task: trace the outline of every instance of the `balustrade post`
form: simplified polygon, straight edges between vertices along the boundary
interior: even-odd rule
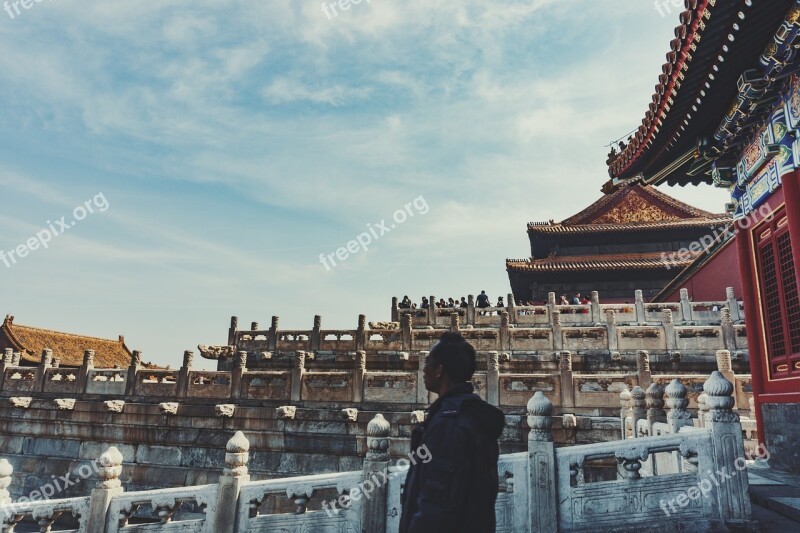
[[[560,382],[561,404],[561,408],[569,408],[574,407],[574,393],[572,359],[572,353],[569,351],[560,351],[559,356]]]
[[[698,427],[705,428],[705,413],[708,411],[706,402],[708,395],[704,392],[699,395],[697,400],[698,410]]]
[[[269,331],[268,344],[268,348],[271,352],[277,349],[277,343],[279,324],[279,316],[271,316],[271,326]]]
[[[234,533],[239,530],[240,524],[237,524],[239,505],[250,502],[239,502],[239,497],[242,486],[251,481],[248,472],[249,453],[250,443],[241,431],[237,431],[226,445],[225,467],[218,481],[216,509],[212,531],[216,533]]]
[[[354,389],[353,400],[355,402],[361,402],[363,401],[367,356],[366,351],[362,350],[356,350],[355,366],[353,376],[353,385]]]
[[[131,357],[131,361],[128,370],[125,396],[133,396],[135,393],[137,378],[137,374],[141,367],[141,351],[137,350],[133,350]]]
[[[431,295],[429,298],[428,317],[428,325],[435,326],[436,322],[437,315],[436,310],[436,303],[435,296]]]
[[[429,394],[426,388],[425,388],[423,372],[426,360],[429,354],[428,350],[419,352],[417,376],[417,404],[428,405],[429,403]]]
[[[247,370],[247,357],[248,353],[245,351],[239,351],[234,358],[234,366],[231,372],[231,398],[236,399],[241,397],[242,390],[243,377]]]
[[[657,422],[667,423],[666,411],[663,409],[664,405],[664,389],[656,383],[652,383],[646,391],[647,419],[648,420],[649,430],[651,436],[654,434],[653,425]]]
[[[751,508],[748,490],[748,481],[742,431],[739,415],[732,410],[735,404],[733,396],[735,386],[718,371],[714,371],[704,385],[703,390],[707,394],[706,403],[709,409],[705,416],[705,426],[711,433],[714,466],[717,472],[724,470],[732,476],[720,483],[717,492],[721,517],[727,520],[749,520],[751,516]]]
[[[124,492],[120,479],[122,468],[123,457],[121,453],[116,447],[112,446],[97,459],[98,465],[97,469],[100,480],[90,494],[88,515],[86,523],[87,527],[87,533],[105,533],[108,510],[112,499]],[[114,521],[119,517],[113,517]]]
[[[302,384],[305,371],[306,351],[295,351],[294,364],[292,372],[291,395],[291,402],[298,402],[301,400]]]
[[[552,321],[552,317],[556,310],[556,294],[553,292],[549,292],[548,295],[546,307],[547,307],[547,313],[548,321]]]
[[[735,331],[730,309],[726,306],[721,309],[721,325],[723,336],[723,342],[726,350],[736,350],[736,340]]]
[[[179,372],[177,388],[179,398],[184,398],[188,396],[189,382],[189,374],[192,370],[193,358],[194,353],[190,350],[185,350],[183,356],[183,362]]]
[[[94,367],[94,357],[95,353],[94,350],[86,349],[84,353],[83,363],[78,370],[78,389],[79,393],[85,393],[88,382],[88,374]]]
[[[553,338],[554,350],[559,351],[563,349],[563,339],[562,332],[561,315],[559,311],[555,310],[551,315],[551,325],[553,333]]]
[[[410,314],[406,314],[401,317],[401,335],[402,349],[405,351],[411,351],[412,349],[413,338],[412,337],[412,318]]]
[[[692,319],[692,307],[691,302],[688,295],[688,289],[682,288],[680,291],[680,298],[681,320],[684,323],[690,322]]]
[[[726,289],[726,298],[728,306],[730,313],[731,320],[734,322],[740,322],[743,318],[740,311],[738,302],[736,298],[734,290],[731,286]]]
[[[7,347],[4,351],[4,355],[0,364],[0,391],[4,385],[6,371],[11,365],[13,358],[13,349]]]
[[[632,400],[631,393],[626,386],[620,393],[619,397],[620,403],[621,435],[621,439],[625,440],[628,438],[626,422],[630,414],[631,398]]]
[[[557,503],[557,483],[555,463],[555,450],[552,435],[552,420],[553,406],[550,401],[541,391],[537,391],[527,404],[527,421],[530,431],[528,438],[529,510],[531,518],[531,531],[553,533],[558,532]]]
[[[511,332],[509,322],[509,315],[506,311],[502,311],[501,314],[499,334],[499,350],[504,351],[511,350]]]
[[[636,323],[640,325],[646,325],[646,315],[643,294],[643,290],[635,290],[635,301],[636,319]]]
[[[599,296],[599,291],[591,291],[591,313],[592,321],[595,325],[601,323],[601,312]]]
[[[687,397],[688,391],[686,387],[676,377],[665,389],[665,393],[667,398],[666,403],[669,410],[667,414],[667,423],[670,427],[670,433],[677,434],[681,427],[688,426],[693,426],[691,414],[687,409],[688,403]]]
[[[230,325],[228,335],[228,340],[227,345],[230,346],[235,345],[236,338],[236,334],[238,330],[238,316],[231,316]]]
[[[487,402],[491,405],[496,406],[500,406],[499,395],[499,352],[493,351],[487,355]]]
[[[391,312],[391,321],[394,322],[398,322],[399,320],[399,313],[398,298],[396,297],[392,297]]]
[[[666,346],[668,352],[677,350],[677,339],[672,310],[668,309],[664,309],[662,312],[662,324],[664,331]]]
[[[460,318],[458,314],[458,309],[453,309],[454,313],[450,315],[450,331],[453,332],[458,333],[460,329]]]
[[[650,386],[652,377],[651,374],[649,358],[649,352],[645,350],[639,350],[637,353],[637,366],[638,384],[642,389],[646,389]]]
[[[361,521],[361,531],[368,532],[385,532],[386,530],[388,484],[382,482],[383,476],[388,475],[388,470],[390,463],[389,440],[391,425],[379,412],[367,425],[367,451],[363,470],[362,487],[369,483],[374,487],[371,497],[363,499]],[[413,449],[410,453],[416,453]]]
[[[606,316],[607,338],[608,340],[609,352],[618,351],[617,323],[616,314],[612,308],[605,311]]]
[[[363,314],[359,314],[355,341],[356,345],[356,350],[365,350],[366,348],[367,333],[366,322],[366,316]]]
[[[42,349],[41,361],[39,367],[39,377],[38,390],[44,391],[47,383],[47,372],[52,366],[52,361],[53,353],[51,349]]]
[[[635,386],[631,392],[631,404],[633,436],[635,438],[639,438],[638,421],[641,420],[647,420],[647,415],[646,392],[639,386]]]
[[[321,340],[320,336],[321,324],[321,315],[315,315],[314,317],[313,326],[310,338],[310,350],[315,352],[320,350],[320,346]]]
[[[510,324],[517,324],[517,320],[516,303],[513,294],[509,293],[507,296],[507,309],[510,319]]]
[[[467,301],[468,303],[466,324],[474,325],[476,321],[475,320],[475,302],[474,295],[468,295]]]

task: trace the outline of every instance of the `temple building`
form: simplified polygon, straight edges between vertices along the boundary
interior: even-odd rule
[[[797,282],[800,263],[800,79],[797,74],[800,64],[797,49],[800,39],[800,0],[724,1],[686,0],[687,10],[683,12],[648,110],[638,130],[620,153],[612,152],[609,159],[610,179],[603,188],[608,193],[618,190],[635,178],[649,185],[709,183],[727,189],[731,195],[727,207],[735,221],[738,264],[729,265],[741,275],[759,439],[771,451],[770,467],[800,473],[800,326],[800,295]]]
[[[528,225],[531,253],[530,259],[508,260],[506,264],[515,302],[546,301],[549,291],[572,298],[577,291],[587,297],[591,291],[598,291],[605,302],[613,303],[629,301],[636,290],[641,289],[646,300],[655,296],[682,270],[704,252],[698,244],[707,235],[722,233],[731,222],[730,215],[709,213],[681,202],[652,187],[631,179],[626,185],[616,188],[585,209],[561,222],[535,222]],[[717,298],[721,298],[731,281],[724,276],[714,281]]]
[[[117,340],[104,339],[15,324],[13,316],[7,314],[0,328],[0,353],[8,349],[19,355],[19,365],[24,366],[34,366],[40,364],[43,350],[52,350],[53,359],[58,360],[61,367],[79,367],[83,362],[85,350],[90,349],[95,351],[94,365],[98,368],[128,367],[132,354],[125,344],[124,337],[120,335]]]

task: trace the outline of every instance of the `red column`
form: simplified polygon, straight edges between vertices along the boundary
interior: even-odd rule
[[[760,307],[756,284],[756,266],[752,260],[751,230],[743,230],[735,237],[738,250],[739,266],[745,312],[745,321],[748,340],[750,363],[754,401],[754,409],[756,413],[758,440],[761,444],[765,442],[764,430],[760,410],[760,396],[764,391],[765,376],[767,375],[767,370],[764,366],[765,356],[763,349],[762,329],[760,322]]]
[[[793,250],[793,254],[794,262],[797,278],[800,279],[800,168],[782,178],[782,186],[784,190],[784,198],[789,226],[790,237]]]

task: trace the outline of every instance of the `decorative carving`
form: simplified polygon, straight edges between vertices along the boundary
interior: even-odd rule
[[[100,480],[97,485],[97,488],[104,489],[113,489],[121,486],[121,481],[118,479],[122,472],[122,468],[123,456],[117,447],[112,446],[103,453],[98,460],[98,473]]]
[[[286,492],[288,499],[293,499],[296,506],[295,514],[304,514],[306,511],[308,502],[313,496],[314,490],[311,484],[307,483],[298,483],[300,484],[295,484],[288,487]]]
[[[248,440],[241,431],[237,431],[231,439],[227,442],[225,459],[226,467],[224,470],[224,475],[234,477],[240,477],[245,475],[249,472],[247,466],[249,459],[249,454],[250,444]]]
[[[296,406],[281,406],[276,409],[276,418],[284,420],[294,420],[296,413]]]
[[[374,330],[400,330],[400,322],[368,322],[369,329]]]
[[[106,412],[111,412],[122,413],[125,405],[125,401],[121,400],[109,400],[104,402]]]
[[[528,441],[543,441],[547,442],[552,441],[552,435],[551,431],[553,422],[551,417],[553,410],[553,404],[541,391],[537,391],[527,403],[527,420],[530,431]]]
[[[562,351],[558,354],[559,360],[559,364],[561,372],[571,372],[573,369],[572,359],[572,355],[570,351]]]
[[[674,323],[673,313],[671,309],[663,309],[662,312],[662,323],[665,325],[673,325]]]
[[[688,402],[687,398],[688,390],[676,377],[665,389],[665,393],[667,397],[666,403],[669,410],[667,414],[667,419],[675,433],[680,427],[693,425],[691,421],[691,413],[687,410]]]
[[[357,422],[358,416],[358,409],[354,408],[346,408],[341,410],[342,419],[348,422]]]
[[[13,366],[20,366],[21,354],[20,352],[14,352],[11,364]]]
[[[52,368],[59,368],[61,360],[59,356],[54,356],[52,364]]]
[[[614,310],[613,309],[609,309],[605,311],[606,315],[606,321],[609,326],[615,326],[617,323],[616,314]]]
[[[52,365],[53,351],[50,349],[44,349],[42,352],[41,363],[43,366],[48,367]]]
[[[366,316],[363,314],[359,314],[358,321],[358,329],[362,330],[366,329]]]
[[[639,472],[642,466],[641,462],[646,460],[649,456],[649,452],[646,446],[643,445],[623,447],[615,452],[615,457],[620,465],[622,465],[624,470],[623,474],[626,479],[633,480],[641,479]]]
[[[227,359],[233,357],[235,350],[235,346],[210,346],[200,344],[202,345],[198,345],[198,349],[202,357],[206,359],[213,360]]]
[[[654,419],[663,418],[667,415],[663,408],[664,406],[664,390],[656,383],[652,383],[648,388],[646,392],[646,403],[648,410],[648,419]]]
[[[487,368],[489,372],[499,372],[499,353],[495,351],[492,351],[487,353]]]
[[[215,416],[223,418],[233,418],[236,406],[233,404],[219,404],[215,406]]]
[[[356,369],[359,370],[366,371],[367,357],[366,351],[362,350],[358,350],[356,353]]]
[[[427,414],[424,410],[416,410],[411,412],[411,424],[421,424],[425,422]]]
[[[189,369],[192,367],[193,359],[193,352],[190,350],[185,350],[183,356],[183,367]]]
[[[305,371],[306,352],[302,351],[296,351],[294,358],[294,368],[300,371]]]
[[[367,460],[376,461],[389,461],[389,437],[391,429],[390,423],[386,420],[382,414],[377,413],[367,426]]]
[[[635,329],[622,330],[621,337],[626,338],[636,338],[640,339],[649,338],[660,338],[661,335],[659,330],[655,329],[649,329],[639,328]]]
[[[245,369],[247,365],[247,361],[248,351],[239,351],[234,361],[235,363],[235,367],[241,369]]]
[[[739,415],[731,410],[736,402],[732,396],[734,391],[734,387],[732,383],[725,378],[719,371],[714,371],[704,384],[703,389],[706,395],[707,393],[706,404],[709,409],[705,416],[705,421],[720,422],[739,422]]]
[[[732,372],[732,365],[731,352],[727,350],[717,350],[716,355],[718,370],[721,372]]]
[[[131,362],[131,366],[133,367],[137,367],[141,365],[141,351],[137,350],[132,351]]]
[[[646,410],[647,406],[646,401],[646,392],[639,386],[635,386],[630,393],[631,397],[631,406],[634,418],[641,419],[646,417]]]
[[[614,352],[611,352],[611,357],[612,361],[618,362],[622,360],[622,356],[620,352],[616,351],[612,351]]]
[[[179,407],[179,403],[175,402],[164,402],[159,404],[159,409],[162,414],[167,415],[176,415]]]
[[[74,410],[75,403],[76,399],[54,399],[54,403],[57,409],[62,410]]]
[[[645,350],[637,351],[637,372],[650,372],[649,352]]]
[[[21,408],[25,409],[29,408],[33,398],[29,397],[10,397],[9,400],[12,406],[16,408]]]
[[[94,358],[95,354],[94,350],[87,349],[84,351],[83,366],[87,368],[94,368]]]
[[[562,427],[565,429],[573,429],[577,427],[577,417],[573,414],[562,414]]]

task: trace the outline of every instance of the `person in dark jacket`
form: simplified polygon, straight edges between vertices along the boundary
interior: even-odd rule
[[[431,460],[425,463],[417,462],[411,466],[407,474],[402,503],[403,508],[399,531],[403,533],[487,533],[495,531],[495,506],[498,490],[498,439],[505,424],[503,412],[486,403],[475,394],[471,379],[476,367],[475,349],[459,333],[447,332],[442,335],[427,357],[423,371],[424,382],[427,390],[439,394],[438,398],[429,408],[425,422],[412,432],[411,450],[426,448]]]

